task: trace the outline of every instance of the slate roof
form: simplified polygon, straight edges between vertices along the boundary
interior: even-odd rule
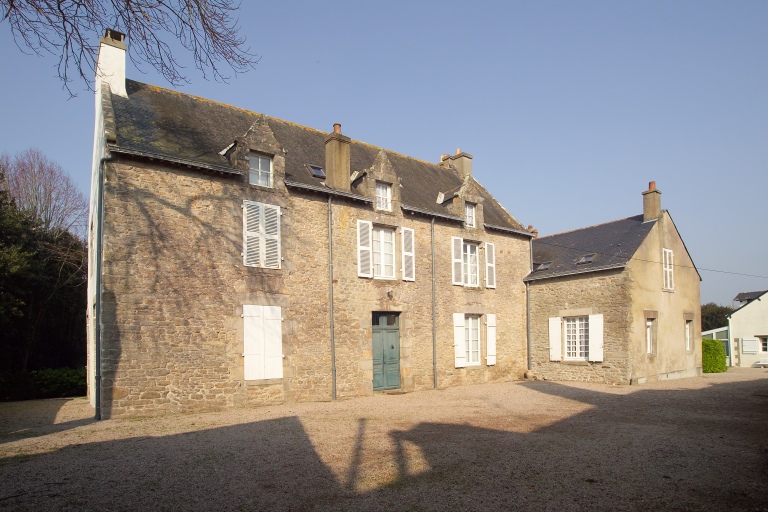
[[[754,300],[760,297],[768,291],[767,289],[763,291],[745,292],[740,292],[733,300],[737,302],[741,302],[750,301]]]
[[[594,272],[603,270],[624,268],[628,263],[657,221],[643,222],[643,214],[581,229],[539,238],[533,240],[533,251],[534,269],[524,280],[531,281],[562,276]],[[591,263],[578,263],[583,257],[591,254],[595,255]],[[536,270],[541,263],[551,263],[546,270]]]
[[[132,81],[126,80],[128,99],[112,94],[112,109],[117,141],[109,146],[112,151],[194,165],[224,173],[238,173],[220,153],[235,141],[235,137],[244,135],[261,114],[198,97]],[[401,199],[404,209],[461,220],[450,212],[447,207],[436,203],[437,193],[455,190],[462,186],[463,180],[457,171],[386,150],[386,155],[402,182]],[[271,117],[265,116],[277,140],[287,151],[285,158],[287,182],[317,187],[321,181],[312,177],[306,165],[325,166],[325,138],[328,133]],[[478,185],[483,201],[483,210],[486,227],[496,227],[530,236],[523,226],[502,207],[484,187]],[[351,173],[369,168],[382,148],[353,140],[350,149]]]

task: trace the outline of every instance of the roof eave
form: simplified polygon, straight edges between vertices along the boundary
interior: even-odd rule
[[[112,153],[157,160],[163,161],[179,165],[212,171],[230,175],[242,175],[242,171],[226,167],[190,160],[172,157],[166,155],[137,150],[116,145],[107,145],[109,152]]]
[[[528,282],[568,276],[591,273],[603,271],[621,269],[626,268],[628,262],[600,267],[570,271],[557,272],[540,276],[533,275],[538,271],[534,271],[525,278],[524,277],[524,282]]]

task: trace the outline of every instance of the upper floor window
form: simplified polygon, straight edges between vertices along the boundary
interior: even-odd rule
[[[674,264],[674,257],[672,249],[663,249],[663,288],[666,290],[674,290],[674,276],[673,272]]]
[[[373,226],[373,278],[394,279],[395,275],[394,271],[395,259],[394,253],[395,247],[395,234],[394,229],[386,227]]]
[[[465,223],[466,227],[472,228],[476,227],[476,205],[469,203],[465,203]]]
[[[378,182],[376,184],[376,210],[391,211],[391,185],[386,183]]]
[[[243,263],[247,266],[277,269],[281,268],[280,216],[280,207],[263,203],[248,201],[244,201],[243,208]]]
[[[477,242],[469,241],[459,237],[452,237],[452,283],[456,285],[472,287],[479,287],[479,270],[481,265],[480,258],[480,244]],[[485,243],[485,279],[487,288],[496,288],[496,276],[495,247],[493,243]]]
[[[273,186],[273,176],[272,159],[269,157],[251,153],[249,157],[249,163],[250,167],[249,172],[249,183],[255,185],[272,188]]]

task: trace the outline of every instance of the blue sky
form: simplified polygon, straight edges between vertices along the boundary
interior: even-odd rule
[[[768,289],[767,277],[768,269],[768,2],[647,1],[639,2],[467,2],[410,0],[381,2],[244,2],[239,15],[243,35],[261,59],[253,70],[224,84],[205,80],[193,67],[187,71],[191,81],[182,91],[328,131],[336,121],[350,137],[431,162],[459,148],[473,155],[473,173],[523,225],[531,224],[546,235],[636,215],[642,211],[641,193],[653,179],[662,193],[662,207],[669,210],[702,276],[702,301],[729,304],[737,292]],[[0,22],[0,57],[4,76],[0,83],[0,151],[12,153],[34,146],[65,167],[85,192],[89,187],[93,129],[93,94],[76,85],[79,96],[70,100],[56,77],[56,57],[25,56],[15,47],[6,24]],[[161,77],[129,64],[128,78],[170,88]]]

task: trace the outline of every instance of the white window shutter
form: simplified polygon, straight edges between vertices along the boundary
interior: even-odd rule
[[[495,247],[493,243],[485,243],[486,253],[486,288],[496,288],[496,276],[495,253]]]
[[[487,365],[491,366],[496,364],[496,314],[486,314],[486,343],[487,361]]]
[[[588,360],[600,362],[604,360],[604,336],[603,331],[604,327],[603,316],[602,314],[589,315],[589,341]]]
[[[454,333],[455,364],[455,368],[462,368],[466,366],[465,332],[464,327],[465,317],[463,313],[453,313]]]
[[[560,317],[551,317],[549,320],[549,334],[550,356],[550,361],[562,361],[562,322]]]
[[[357,220],[357,227],[358,251],[358,277],[373,277],[372,239],[372,223],[369,221]]]
[[[255,305],[243,305],[244,332],[244,380],[256,380],[264,378],[264,328],[263,307]]]
[[[264,306],[264,313],[264,379],[283,378],[283,373],[282,332],[282,320],[281,307],[277,306]]]
[[[452,237],[452,281],[454,285],[463,285],[463,272],[462,251],[463,239],[458,237]]]
[[[402,228],[402,275],[404,281],[415,281],[415,265],[414,230],[410,228]]]
[[[244,240],[243,255],[243,261],[244,265],[258,267],[262,266],[262,249],[263,241],[260,227],[262,215],[262,204],[248,201],[244,201],[243,208],[243,236]]]
[[[272,205],[262,205],[264,218],[263,226],[264,254],[264,267],[269,268],[277,269],[281,268],[281,252],[280,229],[280,207]]]
[[[670,289],[674,289],[674,254],[670,249],[669,256],[669,287]]]

